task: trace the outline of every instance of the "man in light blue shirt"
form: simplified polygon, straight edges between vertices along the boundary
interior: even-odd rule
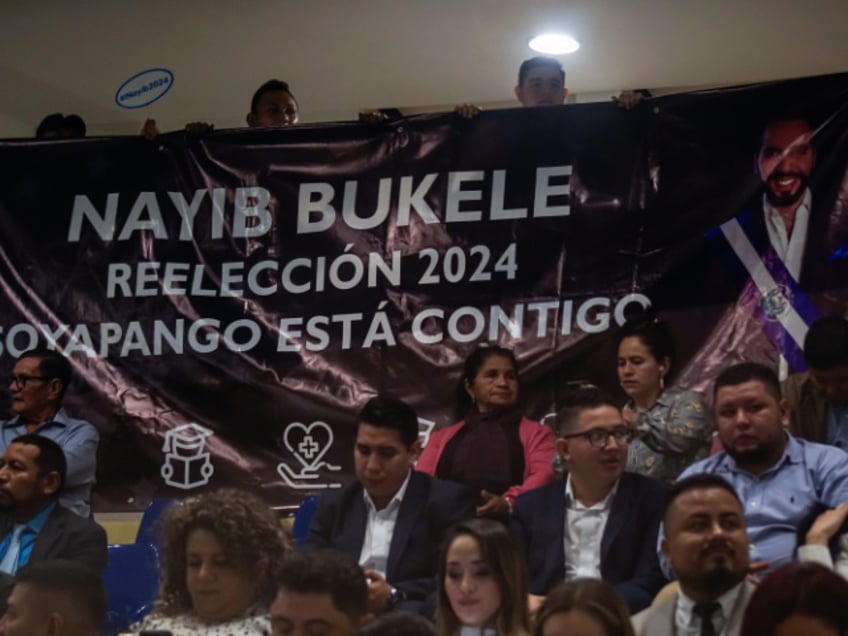
[[[848,501],[848,454],[837,448],[796,438],[787,432],[790,407],[781,397],[779,380],[773,370],[757,363],[742,363],[727,368],[716,378],[714,391],[715,417],[720,438],[725,450],[686,469],[679,478],[701,473],[713,473],[726,479],[735,489],[743,503],[750,544],[750,556],[753,564],[762,563],[770,570],[793,559],[798,525],[817,503],[831,508]]]
[[[61,448],[53,440],[37,434],[27,434],[12,441],[0,457],[0,599],[17,570],[30,563],[59,559],[71,560],[82,564],[101,574],[105,568],[107,559],[106,532],[91,519],[81,517],[62,507],[57,501],[63,487],[66,468],[65,458]]]
[[[7,379],[15,417],[0,424],[0,453],[18,436],[29,433],[35,433],[49,438],[59,444],[65,454],[67,465],[66,487],[60,500],[61,505],[75,513],[86,517],[90,516],[90,491],[95,482],[96,456],[99,434],[96,428],[87,421],[71,418],[61,407],[62,400],[71,379],[71,366],[67,358],[55,351],[47,349],[32,349],[22,354],[16,362],[12,376]]]

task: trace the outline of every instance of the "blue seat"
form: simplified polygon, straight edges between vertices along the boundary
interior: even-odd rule
[[[292,529],[292,536],[295,544],[298,548],[302,547],[306,539],[311,521],[317,509],[318,497],[315,495],[309,495],[302,500],[295,514]]]
[[[136,537],[136,543],[148,543],[158,547],[159,543],[158,529],[158,522],[163,512],[177,500],[172,498],[152,499],[147,506],[140,522]]]
[[[129,626],[144,617],[150,612],[157,597],[159,581],[158,556],[156,548],[151,543],[137,543],[133,544],[114,544],[108,546],[108,559],[103,581],[108,595],[108,607],[106,633],[119,633],[129,631]]]

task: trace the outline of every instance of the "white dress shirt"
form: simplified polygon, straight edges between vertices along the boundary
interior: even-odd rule
[[[808,188],[803,195],[803,199],[796,211],[794,224],[791,236],[787,233],[784,221],[778,210],[771,206],[765,198],[763,203],[765,223],[771,244],[796,282],[800,280],[800,276],[807,236],[811,206],[811,193]]]
[[[701,632],[701,618],[692,611],[696,603],[684,594],[682,590],[678,590],[677,599],[674,618],[675,622],[676,636],[699,636]],[[715,632],[718,636],[722,635],[725,628],[742,591],[745,582],[744,580],[716,599],[720,606],[712,616],[712,621]]]
[[[364,539],[359,561],[359,565],[364,569],[373,569],[385,578],[388,558],[391,542],[401,503],[408,485],[411,474],[411,470],[403,483],[387,506],[381,510],[377,510],[367,491],[363,490],[363,495],[368,515]]]
[[[565,579],[569,580],[579,577],[601,578],[601,543],[610,510],[618,485],[618,480],[605,499],[586,508],[574,495],[570,474],[566,479],[565,494],[566,503],[564,529]]]

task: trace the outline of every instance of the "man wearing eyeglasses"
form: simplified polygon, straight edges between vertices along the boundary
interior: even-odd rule
[[[13,418],[0,424],[0,453],[18,436],[29,433],[39,434],[53,440],[62,448],[67,460],[66,485],[59,502],[62,506],[84,517],[90,516],[90,491],[95,482],[96,454],[99,438],[98,430],[87,421],[71,418],[62,407],[62,400],[71,379],[71,366],[68,360],[58,352],[47,349],[32,349],[22,354],[16,362],[12,375],[5,379],[12,401]]]
[[[661,514],[667,486],[663,481],[625,472],[628,443],[632,437],[631,429],[625,424],[618,406],[594,388],[580,389],[556,416],[557,453],[566,466],[565,483],[558,481],[520,496],[516,501],[511,528],[527,557],[530,580],[530,607],[535,611],[549,590],[562,581],[582,577],[600,578],[613,585],[634,613],[647,607],[666,581],[657,561],[656,544]]]

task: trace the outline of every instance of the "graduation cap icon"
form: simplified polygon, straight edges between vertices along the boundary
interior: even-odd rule
[[[212,430],[195,423],[187,423],[166,431],[162,451],[167,454],[172,454],[181,457],[198,457],[202,452],[206,439],[214,433]]]

